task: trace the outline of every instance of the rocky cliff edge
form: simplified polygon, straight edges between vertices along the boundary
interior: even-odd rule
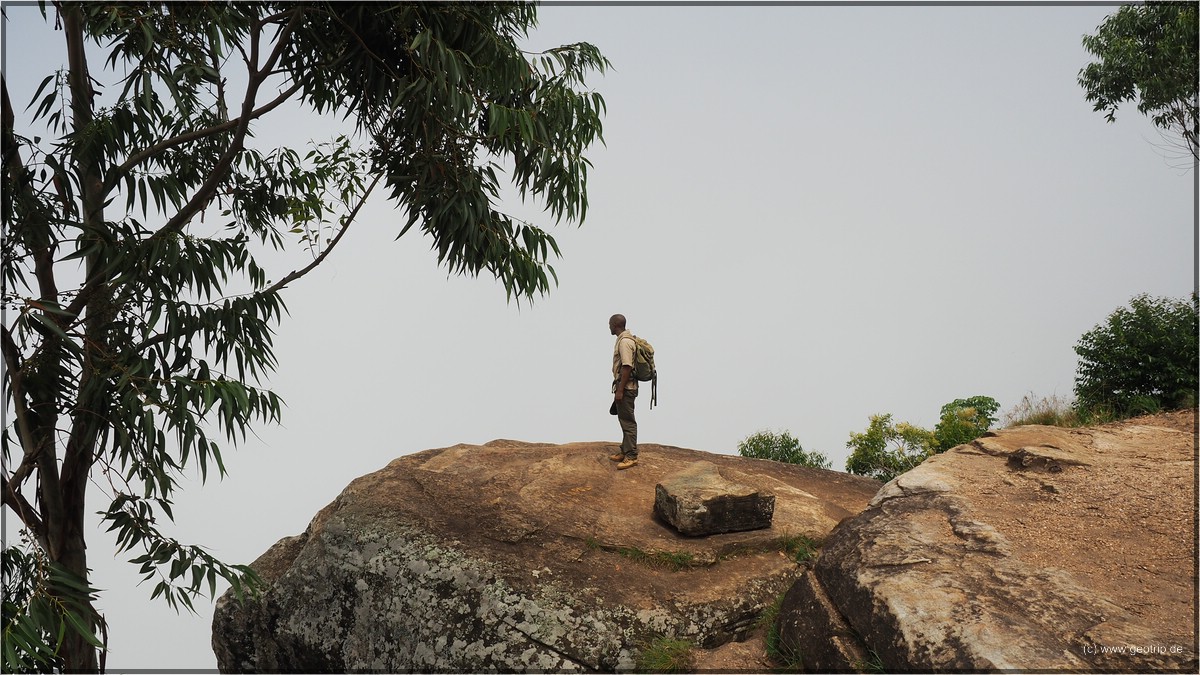
[[[680,638],[710,649],[748,636],[762,612],[796,582],[803,568],[783,547],[800,537],[819,543],[838,523],[862,510],[880,487],[878,482],[842,473],[643,443],[639,466],[619,473],[608,457],[614,446],[602,442],[553,445],[498,440],[481,446],[461,445],[403,456],[379,471],[353,481],[334,502],[317,514],[304,534],[279,541],[252,565],[268,584],[261,597],[240,604],[228,592],[217,604],[212,642],[223,672],[480,672],[487,671],[554,672],[632,669],[640,649],[658,637]],[[654,517],[655,484],[702,461],[712,462],[726,480],[774,493],[775,506],[771,528],[701,537],[685,537]]]

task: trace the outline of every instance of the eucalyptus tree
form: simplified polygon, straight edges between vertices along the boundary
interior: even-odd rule
[[[1136,100],[1139,112],[1148,115],[1158,128],[1178,134],[1193,163],[1200,158],[1200,113],[1197,106],[1200,29],[1196,2],[1149,2],[1122,6],[1099,26],[1095,34],[1083,36],[1083,46],[1098,59],[1081,69],[1078,79],[1095,111],[1104,111],[1109,122],[1114,121],[1117,108],[1124,102]]]
[[[54,3],[41,11],[62,39],[64,67],[47,73],[32,101],[19,112],[3,82],[3,351],[5,405],[3,503],[20,522],[23,541],[4,550],[4,655],[6,669],[102,670],[106,629],[89,586],[84,511],[88,486],[103,486],[109,503],[101,517],[153,587],[152,595],[183,608],[224,580],[240,593],[255,588],[253,572],[165,535],[156,519],[172,518],[171,499],[185,467],[223,473],[222,452],[243,439],[251,425],[279,420],[282,400],[265,385],[276,363],[271,339],[285,309],[281,292],[328,257],[376,189],[403,215],[395,225],[397,238],[414,229],[431,238],[438,262],[455,274],[493,275],[518,302],[547,293],[556,281],[551,261],[560,252],[549,232],[503,212],[501,184],[546,207],[552,221],[581,223],[586,216],[587,149],[602,138],[603,99],[584,80],[609,66],[600,51],[585,42],[531,54],[518,46],[537,19],[533,3]],[[347,135],[262,148],[253,133],[289,109],[347,121]],[[255,262],[255,251],[315,246],[311,263],[276,275]]]

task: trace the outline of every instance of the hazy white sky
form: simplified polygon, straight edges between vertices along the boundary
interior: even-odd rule
[[[275,342],[281,366],[270,386],[288,402],[284,421],[226,455],[227,480],[189,488],[178,498],[176,537],[206,546],[228,562],[249,562],[282,537],[296,534],[353,479],[413,451],[503,438],[554,443],[621,438],[608,409],[612,342],[606,319],[617,311],[658,349],[660,407],[650,412],[644,396],[638,410],[641,440],[734,455],[738,441],[761,428],[784,429],[843,467],[847,439],[878,412],[931,428],[943,403],[974,395],[992,396],[1008,411],[1025,396],[1071,395],[1077,338],[1139,292],[1183,298],[1195,287],[1195,179],[1142,114],[1128,105],[1111,125],[1085,99],[1075,77],[1088,58],[1080,43],[1116,6],[826,7],[605,6],[544,6],[530,49],[589,40],[612,60],[613,71],[590,82],[607,99],[606,146],[593,149],[589,216],[583,227],[559,226],[559,288],[530,307],[506,304],[503,289],[490,279],[449,278],[415,232],[392,241],[404,219],[379,200],[331,259],[284,295],[291,311]],[[215,668],[210,642],[211,604],[190,618],[148,601],[152,586],[137,588],[135,570],[111,555],[110,537],[97,527],[89,551],[111,628],[110,669]],[[15,103],[22,106],[64,50],[36,9],[6,3],[6,77]],[[259,129],[260,137],[324,138],[329,124],[295,117]],[[515,203],[510,208],[549,226],[548,219]]]

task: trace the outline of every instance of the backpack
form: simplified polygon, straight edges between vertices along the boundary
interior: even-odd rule
[[[655,407],[657,400],[657,375],[654,358],[654,349],[648,341],[634,335],[634,363],[631,374],[639,381],[651,381],[651,408]]]

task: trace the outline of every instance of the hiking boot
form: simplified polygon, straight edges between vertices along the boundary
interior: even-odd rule
[[[609,459],[614,462],[621,462],[625,460],[625,456],[622,454],[609,455]]]
[[[619,463],[616,468],[618,470],[624,470],[635,466],[639,463],[637,459],[626,459]]]

